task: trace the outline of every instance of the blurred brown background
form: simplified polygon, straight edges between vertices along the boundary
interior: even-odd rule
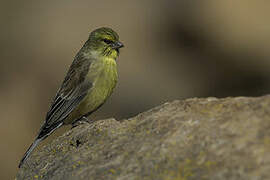
[[[1,143],[0,154],[0,179],[9,179],[14,178],[19,160],[34,138],[43,120],[51,101],[76,53],[87,39],[90,32],[97,27],[108,26],[117,31],[125,45],[118,60],[119,68],[119,83],[113,95],[103,108],[90,117],[96,119],[114,117],[119,120],[130,117],[157,105],[176,99],[213,96],[219,97],[234,96],[257,96],[269,93],[270,67],[270,1],[259,0],[255,1],[240,0],[236,1],[230,0],[222,1],[210,0],[200,1],[178,0],[173,1],[161,0],[139,1],[41,1],[37,0],[25,1],[1,1],[0,12],[1,25],[0,32],[0,95],[1,99],[0,104],[1,121],[0,132]],[[63,132],[65,128],[56,133],[55,137]]]

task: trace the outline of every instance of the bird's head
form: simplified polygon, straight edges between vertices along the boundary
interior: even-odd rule
[[[104,27],[94,30],[90,35],[88,41],[91,49],[97,51],[100,55],[112,57],[116,58],[119,54],[119,49],[125,46],[119,41],[119,37],[117,33],[110,28]]]

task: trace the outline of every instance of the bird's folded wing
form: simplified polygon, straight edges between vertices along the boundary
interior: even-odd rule
[[[46,116],[46,120],[41,128],[38,136],[41,138],[45,135],[49,134],[51,130],[58,126],[61,123],[63,123],[63,121],[80,103],[86,95],[88,91],[92,88],[92,82],[88,79],[86,82],[85,78],[89,70],[90,65],[90,61],[88,62],[84,61],[78,62],[75,61],[71,66],[65,79],[61,87],[56,95]]]

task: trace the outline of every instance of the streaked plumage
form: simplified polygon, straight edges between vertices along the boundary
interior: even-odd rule
[[[95,111],[102,105],[111,94],[117,82],[117,74],[116,59],[119,54],[119,48],[123,47],[123,44],[119,42],[119,38],[116,32],[109,28],[99,28],[92,32],[82,48],[75,57],[62,84],[55,97],[46,116],[46,118],[35,140],[26,152],[19,165],[19,168],[27,158],[33,149],[37,146],[39,142],[43,140],[51,134],[56,129],[60,127],[64,124],[72,124]]]

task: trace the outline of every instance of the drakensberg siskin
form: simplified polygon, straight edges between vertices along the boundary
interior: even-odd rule
[[[117,72],[116,58],[119,56],[119,49],[123,47],[123,44],[119,41],[119,37],[116,32],[109,28],[103,27],[92,31],[88,39],[75,57],[60,88],[57,93],[47,113],[46,118],[36,138],[24,155],[19,165],[19,169],[38,143],[47,137],[55,130],[65,124],[72,124],[86,117],[103,105],[106,100],[111,94],[116,85],[118,77]]]

